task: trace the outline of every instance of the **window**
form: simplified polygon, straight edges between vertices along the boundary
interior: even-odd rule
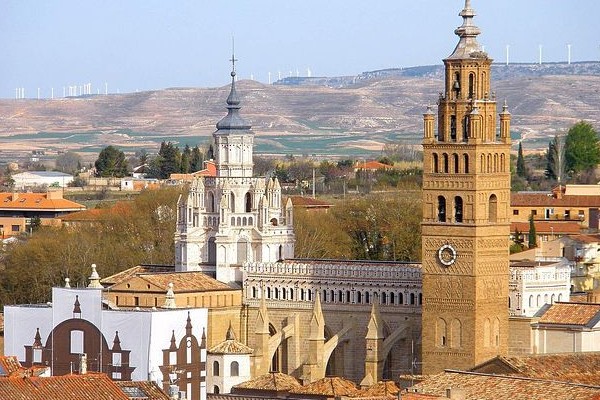
[[[252,205],[252,201],[250,193],[246,193],[245,200],[245,212],[250,212],[251,210]]]
[[[453,154],[454,168],[454,173],[460,173],[459,164],[459,158],[458,154]]]
[[[220,390],[218,386],[216,384],[213,388],[213,393],[215,394],[219,394],[220,392]]]
[[[436,343],[438,347],[445,347],[447,343],[447,325],[445,320],[441,318],[438,318],[436,325],[436,334],[437,338]]]
[[[70,333],[70,353],[73,354],[83,354],[84,352],[84,332],[80,330],[72,330]]]
[[[20,226],[18,225],[12,225],[11,228],[12,232],[19,232],[20,230]]]
[[[443,154],[443,171],[444,173],[448,173],[449,171],[449,163],[448,154]]]
[[[464,173],[469,173],[469,158],[468,154],[464,154],[463,156],[464,160]]]
[[[416,294],[412,293],[410,295],[410,303],[411,305],[415,305],[415,295]]]
[[[232,361],[230,367],[230,376],[239,376],[239,363],[236,361]]]
[[[235,207],[235,197],[234,193],[230,193],[230,210],[233,214],[234,213],[236,212]]]
[[[441,196],[438,196],[438,222],[446,222],[446,202],[445,197]]]
[[[434,173],[438,173],[439,171],[439,162],[438,155],[439,154],[435,153],[433,155],[433,171]]]
[[[456,116],[454,115],[451,116],[450,125],[450,136],[452,141],[456,141]]]
[[[218,361],[214,361],[213,364],[213,376],[220,376],[220,366]]]
[[[570,218],[570,210],[565,210],[564,213],[564,219],[569,220]]]
[[[473,73],[470,73],[469,76],[469,98],[473,98],[475,94],[475,78]]]
[[[470,126],[469,128],[470,120],[470,119],[468,115],[464,117],[463,122],[463,141],[466,142],[468,141]]]
[[[454,208],[455,213],[454,214],[455,222],[460,223],[464,222],[463,221],[463,201],[461,197],[460,196],[456,196],[454,202]]]
[[[515,216],[519,215],[519,210],[515,209],[513,211],[513,215],[515,215]]]
[[[488,210],[489,214],[488,218],[489,222],[497,222],[497,198],[495,194],[492,194],[489,199],[489,205]]]

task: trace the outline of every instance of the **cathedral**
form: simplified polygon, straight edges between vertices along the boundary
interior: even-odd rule
[[[293,210],[289,200],[284,204],[277,179],[253,177],[252,146],[254,133],[240,115],[240,101],[235,88],[235,59],[230,94],[227,100],[228,114],[218,124],[214,137],[217,172],[215,177],[200,177],[193,183],[188,196],[179,200],[176,240],[176,268],[181,271],[200,270],[212,275],[219,281],[238,284],[242,289],[242,311],[237,325],[247,345],[253,348],[252,370],[255,376],[275,369],[312,382],[328,374],[344,376],[356,381],[381,379],[418,371],[428,374],[451,368],[467,369],[508,350],[508,258],[510,175],[510,116],[505,105],[500,115],[500,128],[497,134],[496,98],[490,83],[491,60],[476,40],[481,30],[473,24],[474,11],[468,0],[460,14],[464,23],[454,31],[459,38],[457,46],[445,60],[445,88],[438,101],[437,132],[434,112],[430,107],[424,115],[424,176],[423,183],[422,264],[332,260],[294,260]]]

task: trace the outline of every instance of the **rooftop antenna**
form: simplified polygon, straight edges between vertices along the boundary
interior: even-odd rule
[[[232,63],[232,69],[231,76],[235,79],[236,74],[235,63],[237,61],[238,61],[235,57],[235,44],[234,37],[232,34],[232,57],[230,60]]]
[[[540,43],[539,48],[539,65],[543,64],[542,63],[542,51],[543,47]]]
[[[506,64],[508,67],[509,63],[509,55],[510,45],[507,44],[506,47]]]
[[[571,62],[571,44],[567,44],[568,54],[568,63],[570,66]]]

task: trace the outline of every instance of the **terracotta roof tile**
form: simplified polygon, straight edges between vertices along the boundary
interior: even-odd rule
[[[304,386],[290,390],[290,394],[313,395],[330,396],[334,397],[343,396],[348,396],[353,397],[360,394],[360,391],[354,382],[348,380],[340,377],[326,377]]]
[[[358,397],[363,398],[368,398],[397,399],[397,395],[400,389],[393,381],[381,381],[366,389],[362,390]]]
[[[89,373],[84,375],[71,375],[44,377],[38,377],[0,378],[0,399],[46,400],[54,399],[67,400],[129,400],[129,397],[111,380],[104,374]]]
[[[21,210],[57,210],[66,211],[81,210],[85,209],[85,206],[69,200],[65,199],[58,195],[53,193],[0,193],[0,209]]]
[[[174,287],[174,293],[193,291],[231,290],[238,290],[209,276],[202,272],[193,271],[189,272],[155,273],[140,273],[136,275],[151,284],[161,287],[167,288],[169,283],[173,283]]]
[[[539,312],[539,323],[571,325],[587,325],[600,318],[600,304],[584,303],[564,303],[558,302],[541,309]]]
[[[270,372],[272,373],[265,374],[235,386],[236,389],[268,390],[271,391],[288,391],[292,389],[300,388],[302,386],[298,380],[292,376],[276,372]]]
[[[533,193],[520,192],[511,194],[511,207],[533,206],[573,207],[600,207],[600,196],[596,195],[564,195],[560,198],[556,198],[550,193],[541,193],[537,192]]]
[[[578,222],[572,221],[568,222],[550,221],[536,221],[534,222],[537,234],[562,234],[560,235],[569,234],[579,234],[581,231],[581,226]],[[511,222],[511,232],[518,230],[521,232],[529,232],[529,222]]]
[[[142,273],[172,272],[175,270],[174,266],[143,265],[139,265],[101,279],[101,283],[105,285],[111,285],[123,282],[130,279],[136,275]]]
[[[515,375],[526,377],[552,380],[600,386],[600,352],[581,352],[573,354],[568,353],[562,354],[545,354],[525,356],[501,357],[516,370]]]
[[[596,399],[600,394],[600,386],[594,386],[571,383],[511,376],[507,376],[448,370],[413,386],[409,391],[416,390],[422,393],[440,396],[445,396],[447,387],[462,391],[465,399],[490,400],[530,400],[534,399],[571,400],[589,400]]]
[[[236,340],[225,340],[208,350],[208,353],[215,354],[249,354],[253,353],[253,349]]]

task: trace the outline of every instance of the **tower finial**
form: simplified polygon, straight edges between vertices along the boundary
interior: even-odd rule
[[[480,52],[482,56],[486,56],[476,39],[476,37],[482,32],[479,28],[473,24],[473,18],[476,14],[474,10],[471,6],[471,0],[465,0],[465,5],[463,9],[459,14],[463,19],[463,24],[454,31],[456,35],[460,38],[459,42],[451,56],[448,58],[461,59],[473,57],[476,54]]]
[[[230,60],[232,63],[232,70],[231,74],[232,78],[235,77],[236,73],[235,66],[235,62],[238,61],[235,57],[235,39],[233,35],[232,36],[232,57]]]

